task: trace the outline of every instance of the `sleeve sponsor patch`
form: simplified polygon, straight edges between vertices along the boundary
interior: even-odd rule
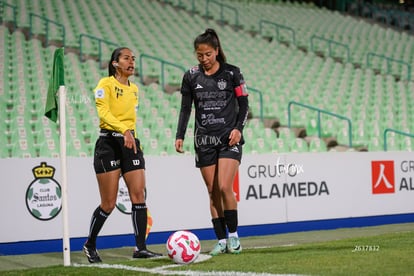
[[[95,97],[96,99],[100,98],[104,98],[105,93],[103,88],[100,88],[96,90],[95,93]]]

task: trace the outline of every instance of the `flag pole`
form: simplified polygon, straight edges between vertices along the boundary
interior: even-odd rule
[[[67,180],[66,143],[66,114],[65,110],[66,100],[66,93],[65,86],[61,85],[59,87],[59,105],[60,113],[59,111],[60,139],[60,159],[62,175],[61,183],[62,185],[62,205],[63,227],[63,250],[64,266],[68,266],[71,264],[70,257],[70,247],[69,230],[68,215],[67,192]]]

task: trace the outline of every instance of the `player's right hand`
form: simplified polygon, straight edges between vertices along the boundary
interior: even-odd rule
[[[175,142],[175,148],[178,153],[184,153],[183,146],[183,139],[177,139]]]
[[[130,149],[133,149],[135,155],[137,153],[137,149],[134,135],[132,133],[130,130],[126,130],[124,134],[124,146]]]

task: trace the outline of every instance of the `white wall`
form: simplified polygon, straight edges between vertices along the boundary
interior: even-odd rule
[[[319,153],[244,155],[239,172],[239,225],[252,225],[353,217],[414,213],[414,161],[413,154],[408,152],[377,152],[369,153],[348,152],[344,153]],[[179,228],[198,229],[211,227],[207,194],[199,172],[194,165],[194,156],[176,156],[164,157],[146,157],[147,171],[147,204],[154,221],[152,232],[169,231]],[[54,180],[59,183],[61,171],[59,159],[47,158],[33,159],[0,159],[2,182],[2,191],[0,195],[0,222],[0,243],[56,239],[62,238],[62,211],[51,220],[40,220],[31,215],[26,205],[26,193],[28,188],[35,180],[32,169],[44,162],[56,168]],[[70,228],[70,237],[87,237],[90,218],[93,211],[99,204],[99,195],[91,158],[68,158],[68,212]],[[102,230],[101,235],[131,234],[132,230],[130,216],[115,209]],[[381,161],[391,161],[384,168],[384,174],[394,188],[394,192],[374,194],[373,187],[377,180],[380,167]],[[389,192],[383,181],[374,190]],[[291,168],[290,175],[285,171],[289,163]]]

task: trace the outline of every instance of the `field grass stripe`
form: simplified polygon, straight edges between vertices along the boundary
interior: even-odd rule
[[[195,276],[282,276],[280,275],[287,276],[298,276],[295,274],[281,274],[259,273],[250,272],[228,271],[212,271],[208,272],[204,271],[180,271],[166,270],[167,268],[176,267],[180,265],[171,265],[153,268],[146,268],[130,266],[125,265],[107,264],[73,264],[74,267],[93,267],[105,269],[116,269],[132,271],[143,272],[154,274],[165,275],[172,275]]]

